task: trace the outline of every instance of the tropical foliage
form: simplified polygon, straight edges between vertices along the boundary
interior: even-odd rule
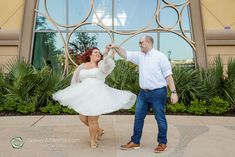
[[[206,113],[206,102],[205,100],[201,100],[195,99],[197,100],[192,101],[189,108],[188,107],[188,112],[196,115],[202,115]]]
[[[71,49],[73,53],[81,53],[85,52],[88,48],[95,47],[97,46],[97,41],[96,41],[98,34],[97,35],[89,36],[90,35],[86,32],[75,32],[75,40],[70,43],[69,42],[70,47],[70,51]]]
[[[51,97],[54,92],[58,90],[67,86],[70,81],[71,76],[65,76],[60,72],[53,71],[51,67],[46,65],[40,70],[36,69],[30,64],[26,63],[23,59],[14,59],[9,62],[8,67],[9,73],[5,75],[1,72],[0,78],[0,82],[2,85],[0,89],[1,91],[0,96],[1,94],[1,101],[4,110],[9,111],[15,111],[26,114],[27,113],[31,113],[37,111],[40,107],[45,106],[53,101]]]
[[[229,101],[232,106],[233,109],[235,109],[235,59],[231,59],[231,57],[228,62],[227,71],[227,77],[225,78],[224,85],[224,95],[227,101]]]
[[[106,83],[111,87],[123,90],[127,90],[131,91],[136,94],[139,92],[139,88],[140,90],[138,79],[139,81],[138,75],[138,71],[137,66],[131,63],[124,60],[119,60],[117,61],[116,62],[116,66],[112,73],[106,78]]]
[[[52,96],[54,92],[64,88],[69,85],[71,79],[71,75],[65,76],[59,71],[56,70],[46,64],[40,69],[36,69],[30,64],[29,64],[22,59],[14,59],[9,62],[8,69],[9,73],[5,74],[0,70],[0,112],[18,112],[24,114],[28,114],[36,112],[51,114],[77,114],[75,111],[69,108],[61,106],[58,102],[53,101]],[[229,111],[234,113],[235,103],[235,59],[230,59],[226,68],[225,66],[226,72],[223,71],[223,64],[221,59],[218,55],[215,59],[211,67],[207,69],[197,68],[190,68],[179,66],[175,66],[173,69],[173,75],[179,97],[179,102],[175,105],[171,105],[169,101],[166,108],[166,112],[177,113],[182,113],[186,112],[197,115],[203,115],[207,113],[212,114],[222,114]],[[112,87],[123,90],[129,90],[137,95],[140,89],[139,85],[138,70],[137,66],[124,60],[117,60],[115,69],[113,71],[106,79],[107,84]],[[134,113],[135,109],[134,105],[128,112]]]
[[[198,76],[198,69],[194,69],[186,67],[177,66],[173,68],[173,78],[174,76],[175,85],[177,89],[177,93],[179,97],[181,102],[182,102],[185,104],[189,104],[191,100],[193,100],[197,98],[201,92],[200,89],[202,89],[202,85],[199,85]]]

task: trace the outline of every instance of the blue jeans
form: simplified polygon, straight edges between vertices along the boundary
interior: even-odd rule
[[[134,129],[133,135],[130,140],[136,144],[140,144],[140,140],[142,135],[142,131],[144,123],[144,120],[147,114],[149,106],[150,107],[152,108],[158,125],[158,129],[157,142],[161,144],[166,144],[167,142],[167,121],[165,115],[165,107],[167,96],[167,89],[168,88],[164,87],[163,88],[159,88],[154,90],[148,91],[144,91],[142,88],[137,98],[137,100],[135,112]]]

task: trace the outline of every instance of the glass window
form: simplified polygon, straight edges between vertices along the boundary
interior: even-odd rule
[[[91,1],[77,0],[69,0],[68,3],[68,19],[69,23],[67,24],[72,25],[78,24],[85,20],[86,17],[87,19],[90,10],[91,8]]]
[[[92,47],[94,46],[100,49],[100,50],[102,53],[105,47],[108,43],[111,43],[111,39],[108,33],[95,33],[79,32],[77,31],[72,34],[69,41],[70,45],[71,48],[71,45],[74,50],[74,48],[76,49],[75,52],[77,53],[84,52],[86,46],[87,47]],[[91,42],[86,42],[89,41]]]
[[[140,38],[146,34],[151,35],[153,37],[154,41],[154,48],[157,49],[158,40],[157,35],[157,33],[155,32],[149,32],[147,33],[142,33],[135,36],[127,35],[115,35],[115,38],[114,39],[116,44],[118,45],[122,44],[123,48],[127,49],[125,50],[134,51],[138,51],[140,50],[139,45],[138,43]],[[129,38],[131,39],[128,39]],[[127,42],[124,42],[125,41]]]
[[[189,44],[180,37],[172,33],[161,33],[160,36],[160,50],[167,55],[170,60],[185,60],[183,61],[189,60],[193,61],[194,56],[193,55],[193,51]]]
[[[167,7],[169,6],[162,8],[159,15],[159,19],[158,17],[160,23],[162,27],[173,28],[175,28],[175,26],[177,23],[179,19],[179,17],[177,13],[178,13],[177,10],[172,7]]]
[[[189,7],[185,7],[183,10],[182,15],[182,26],[184,30],[190,31],[191,30],[190,25]]]
[[[175,26],[172,30],[182,35],[179,25],[177,12],[181,13],[182,8],[182,27],[186,36],[191,40],[191,28],[189,16],[190,7],[185,5],[187,1],[185,0],[133,0],[96,0],[92,1],[88,0],[47,0],[47,7],[50,15],[58,24],[65,25],[72,25],[81,24],[79,27],[75,27],[67,28],[58,26],[63,35],[65,41],[68,37],[71,31],[73,31],[68,44],[70,53],[74,55],[84,50],[84,45],[93,46],[97,46],[102,52],[106,44],[112,41],[110,35],[113,37],[115,44],[119,45],[123,43],[123,47],[128,50],[138,51],[139,47],[138,42],[140,37],[146,34],[151,35],[154,39],[154,48],[163,52],[172,60],[194,60],[194,54],[193,50],[188,43],[176,34],[162,31],[156,31],[150,30],[156,28],[160,29],[154,16],[157,8],[157,3],[159,2],[162,9],[159,14],[159,18],[161,25],[167,28]],[[61,39],[57,30],[51,23],[51,22],[40,14],[36,14],[36,23],[34,32],[33,63],[37,68],[40,68],[44,61],[49,61],[55,67],[61,67],[64,53],[64,44]],[[38,0],[38,10],[45,14],[44,6],[43,5],[44,0]],[[139,32],[141,28],[145,28],[148,26],[149,31],[144,33]],[[134,36],[129,34],[134,32],[138,34]],[[84,41],[88,41],[89,44],[84,44]],[[93,8],[90,3],[94,2]],[[85,25],[80,23],[85,21]],[[172,7],[168,7],[170,3]]]
[[[41,68],[43,64],[47,64],[55,68],[56,69],[62,69],[62,65],[64,61],[63,58],[64,45],[62,42],[62,41],[58,35],[58,33],[52,32],[48,33],[41,32],[37,32],[35,35],[34,50],[33,57],[32,61],[34,66],[37,68]]]
[[[115,30],[137,30],[145,27],[148,26],[156,27],[156,24],[154,16],[156,7],[157,5],[157,1],[155,0],[150,0],[146,1],[142,0],[134,0],[136,1],[130,0],[129,1],[123,0],[115,0],[114,13],[114,24]]]
[[[89,22],[92,22],[99,23],[99,21],[107,27],[112,29],[113,22],[112,15],[113,15],[112,12],[112,0],[94,0],[94,8],[93,13],[90,17]],[[94,12],[95,10],[96,14]]]
[[[57,0],[55,4],[55,1],[53,0],[48,0],[46,1],[48,12],[52,19],[58,23],[64,25],[66,25],[66,0]]]
[[[173,30],[178,30],[180,29],[179,24],[177,21],[179,20],[179,16],[180,16],[182,10],[182,28],[185,30],[190,30],[190,25],[189,12],[189,8],[188,6],[180,5],[178,6],[177,4],[181,4],[186,1],[184,0],[174,0],[170,1],[166,1],[176,5],[170,6],[169,6],[164,2],[162,0],[161,4],[161,8],[158,19],[159,19],[160,24],[165,27],[169,28],[173,28]]]
[[[179,5],[186,2],[188,0],[164,0],[168,3],[170,3],[175,5]]]
[[[98,22],[98,18],[97,20],[95,13],[94,15],[94,11],[92,11],[89,17],[85,23],[84,22],[81,26],[80,25],[78,29],[77,27],[77,30],[86,31],[105,31],[105,29],[102,24]],[[74,30],[74,28],[70,28],[70,30]],[[99,23],[99,27],[98,25]],[[106,27],[108,27],[107,25]]]
[[[56,6],[54,0],[47,0],[46,2],[47,10],[48,8],[48,13],[53,20],[57,22],[57,23],[62,25],[66,25],[66,0],[60,0],[56,1]],[[38,18],[43,16],[39,14],[37,14],[36,23],[36,30],[51,30],[56,30],[56,29],[52,23],[46,18],[45,17],[44,24],[44,25],[48,26],[42,29],[42,27],[37,27],[42,23],[37,23],[40,22],[40,18]],[[39,0],[38,3],[38,8],[37,8],[41,13],[46,14],[43,4],[44,3],[43,0]],[[65,29],[61,27],[60,27],[60,29]]]

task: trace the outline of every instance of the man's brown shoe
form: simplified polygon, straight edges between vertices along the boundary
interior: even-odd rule
[[[163,152],[167,150],[167,145],[165,144],[158,144],[158,145],[154,150],[155,153],[159,153]]]
[[[128,150],[135,149],[139,149],[140,148],[140,144],[136,144],[131,141],[129,142],[125,145],[121,145],[120,148],[123,150]]]

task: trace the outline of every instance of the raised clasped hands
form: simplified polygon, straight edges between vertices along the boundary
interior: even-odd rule
[[[112,43],[108,44],[107,44],[105,48],[105,51],[107,55],[108,53],[110,50],[111,49],[115,49],[113,48],[118,47]],[[111,58],[113,58],[115,54],[113,50],[113,53],[111,54]]]

